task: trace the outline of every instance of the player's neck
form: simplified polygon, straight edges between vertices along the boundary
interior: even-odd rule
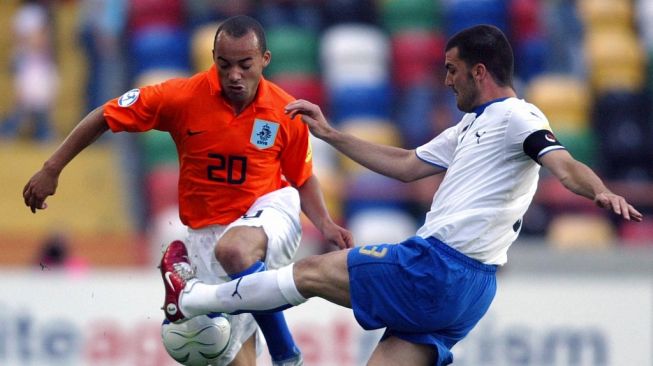
[[[485,88],[484,89],[480,96],[478,105],[480,105],[499,99],[503,99],[512,97],[516,97],[516,93],[512,87],[508,86],[499,86],[494,84],[490,86]]]
[[[249,100],[241,101],[228,101],[228,103],[232,108],[233,111],[235,115],[239,115],[240,114],[252,103],[254,98],[250,98]]]
[[[238,115],[246,108],[247,104],[241,103],[230,103],[230,104],[235,115]]]
[[[257,97],[258,93],[258,87],[255,93],[254,93],[245,100],[234,101],[227,98],[226,99],[227,103],[231,106],[235,115],[239,115],[241,113],[251,104],[252,104]]]

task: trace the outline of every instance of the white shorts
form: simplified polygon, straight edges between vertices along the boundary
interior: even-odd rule
[[[291,187],[287,187],[259,197],[250,208],[244,216],[227,225],[214,225],[199,229],[189,229],[185,242],[189,255],[190,264],[196,269],[197,278],[208,284],[217,284],[227,282],[231,280],[214,255],[214,248],[221,236],[232,227],[243,226],[262,227],[268,238],[265,262],[268,269],[275,269],[289,264],[297,251],[301,239],[300,206],[299,194],[296,189]],[[231,323],[232,335],[229,347],[219,359],[219,364],[227,364],[232,361],[245,341],[254,334],[258,326],[250,313],[235,315],[227,315]],[[261,342],[257,342],[257,354],[259,354]]]

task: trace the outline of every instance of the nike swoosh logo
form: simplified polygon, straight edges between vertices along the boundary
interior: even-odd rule
[[[188,129],[187,131],[187,135],[189,136],[193,136],[201,133],[205,131],[195,131]]]
[[[164,276],[165,279],[172,290],[175,291],[175,290],[174,286],[170,277],[172,274],[172,272],[169,272],[169,271],[165,273]]]

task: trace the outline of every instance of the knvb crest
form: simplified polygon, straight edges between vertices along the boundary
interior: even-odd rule
[[[257,119],[255,119],[253,128],[250,140],[250,142],[256,146],[260,149],[266,149],[273,146],[275,141],[279,126],[278,123]]]

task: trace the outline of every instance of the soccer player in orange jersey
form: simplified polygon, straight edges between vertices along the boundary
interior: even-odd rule
[[[219,283],[271,268],[278,268],[290,262],[299,244],[301,232],[299,217],[300,208],[322,233],[325,239],[341,248],[353,247],[351,233],[333,222],[326,209],[317,179],[312,173],[312,159],[308,128],[298,119],[293,120],[284,113],[284,107],[295,99],[261,76],[271,59],[261,25],[251,17],[237,16],[225,20],[217,29],[213,52],[214,66],[187,79],[173,79],[159,84],[131,90],[89,113],[75,128],[39,171],[27,183],[23,192],[25,203],[33,212],[48,207],[44,200],[55,192],[60,172],[74,157],[106,131],[140,132],[155,129],[169,132],[177,147],[180,165],[179,196],[181,221],[190,228],[185,244],[197,276],[210,283]],[[270,314],[242,314],[231,317],[232,337],[230,348],[221,356],[220,364],[251,365],[255,363],[255,319],[266,338],[273,363],[280,365],[302,365],[301,354],[295,345],[281,312]],[[184,318],[175,299],[165,299],[164,308],[167,320],[173,322]],[[164,286],[175,286],[166,280],[164,273]]]

